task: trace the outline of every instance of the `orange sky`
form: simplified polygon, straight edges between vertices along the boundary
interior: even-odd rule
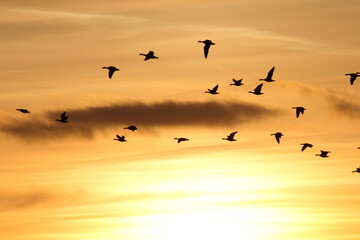
[[[358,80],[351,86],[345,74],[360,71],[359,1],[308,0],[198,1],[179,0],[169,1],[49,1],[1,0],[0,5],[1,58],[0,131],[1,152],[0,165],[0,224],[1,240],[102,240],[106,239],[149,240],[212,239],[283,240],[359,240],[359,175],[351,172],[360,165],[359,139],[360,87]],[[249,93],[274,65],[274,82],[264,84],[261,97]],[[207,59],[203,57],[203,44],[196,41],[210,39],[214,42]],[[144,61],[140,54],[153,50],[159,59]],[[120,69],[110,80],[103,66],[115,66]],[[64,110],[70,117],[67,125],[55,121]],[[307,110],[297,120],[293,106],[304,106]],[[220,140],[234,131],[238,131],[235,142]],[[279,145],[270,134],[280,131],[284,134]],[[218,84],[220,94],[212,95],[203,93]],[[243,78],[243,87],[229,86],[233,79]],[[116,134],[126,135],[127,143],[112,141]],[[300,152],[302,142],[314,143],[313,148]],[[321,150],[332,151],[326,159],[315,156]],[[173,137],[188,137],[190,141],[177,144]],[[132,123],[140,129],[134,132],[122,129]],[[28,108],[31,114],[21,114],[16,108]]]

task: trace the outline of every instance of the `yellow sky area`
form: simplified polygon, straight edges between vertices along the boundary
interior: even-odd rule
[[[215,239],[234,240],[359,240],[359,175],[351,172],[360,164],[358,119],[360,115],[359,79],[351,86],[345,74],[359,71],[359,1],[312,0],[194,1],[187,0],[165,1],[69,1],[3,0],[0,4],[1,85],[0,90],[0,238],[6,240],[181,240]],[[274,65],[274,83],[264,83],[261,97],[249,93]],[[217,44],[211,47],[208,59],[203,57],[203,45],[196,41],[210,39]],[[159,59],[144,61],[140,54],[153,50]],[[103,66],[115,66],[120,69],[110,80]],[[69,123],[63,124],[55,121],[65,110],[69,116]],[[218,84],[220,94],[214,96],[204,92]],[[305,114],[295,118],[295,106],[306,107]],[[278,131],[284,134],[279,145],[270,134]],[[233,79],[243,78],[243,87],[229,86]],[[114,141],[115,134],[126,135],[127,143]],[[315,156],[321,150],[331,151],[328,159]],[[238,131],[233,142],[221,140],[234,131]],[[301,143],[311,142],[315,146],[301,152]],[[134,132],[123,129],[131,123],[140,129]],[[187,137],[191,141],[176,143],[175,137]],[[23,115],[16,108],[28,108],[32,113]]]

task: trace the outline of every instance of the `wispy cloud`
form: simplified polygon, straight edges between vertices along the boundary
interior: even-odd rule
[[[146,103],[141,102],[129,103],[120,103],[111,105],[91,107],[79,109],[70,109],[66,110],[69,116],[70,123],[64,125],[54,121],[65,110],[49,111],[44,113],[40,118],[32,119],[30,114],[28,120],[13,120],[0,125],[0,131],[21,139],[31,140],[50,139],[56,139],[64,137],[75,136],[85,138],[92,138],[97,131],[106,131],[112,128],[117,128],[122,125],[134,124],[141,128],[189,126],[206,127],[225,127],[259,121],[265,118],[273,117],[281,114],[281,110],[264,107],[256,104],[244,102],[232,102],[218,103],[213,101],[209,102],[185,102],[163,101],[164,102]]]

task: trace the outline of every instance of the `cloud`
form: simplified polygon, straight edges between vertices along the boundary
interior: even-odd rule
[[[76,109],[70,109],[66,110],[69,117],[70,124],[62,124],[54,120],[65,110],[49,111],[43,113],[41,117],[36,119],[29,114],[28,120],[13,120],[0,125],[0,131],[11,135],[15,137],[28,140],[53,139],[58,139],[64,137],[75,136],[85,138],[93,138],[96,132],[109,130],[130,124],[137,125],[140,129],[149,128],[186,126],[201,127],[225,127],[254,122],[281,114],[280,109],[267,108],[253,103],[239,102],[231,102],[219,103],[214,101],[206,102],[201,102],[191,101],[185,102],[163,101],[164,102],[146,103],[141,102],[127,103],[121,103],[105,106],[99,106]]]

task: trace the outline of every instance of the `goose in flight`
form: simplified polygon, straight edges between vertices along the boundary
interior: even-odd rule
[[[139,54],[139,55],[145,56],[144,61],[146,61],[150,59],[157,59],[159,58],[155,56],[153,51],[150,51],[146,54],[142,54],[144,53]]]
[[[360,173],[360,167],[359,167],[357,168],[355,169],[357,170],[352,171],[352,173],[357,172],[355,173]]]
[[[228,138],[222,138],[222,140],[232,141],[236,141],[236,139],[234,139],[234,137],[237,132],[236,130],[235,132],[233,132],[226,137]]]
[[[19,108],[15,110],[22,112],[20,113],[29,113],[31,112],[27,110],[29,109],[25,109]]]
[[[284,136],[281,132],[277,132],[273,134],[270,135],[274,135],[278,144],[280,143],[280,139],[283,135]]]
[[[130,126],[123,128],[126,129],[133,131],[137,130],[139,129],[135,126],[134,125],[130,125]]]
[[[354,82],[357,78],[358,77],[360,76],[360,72],[355,72],[357,73],[353,73],[345,74],[346,77],[346,75],[350,76],[350,83],[352,86]]]
[[[303,107],[292,107],[292,109],[296,109],[296,117],[298,118],[300,114],[304,114],[304,111],[307,110]]]
[[[112,139],[120,142],[125,142],[128,140],[125,140],[125,136],[120,136],[116,134],[116,138]]]
[[[198,42],[206,44],[204,46],[204,54],[205,58],[207,58],[209,50],[211,45],[215,45],[215,43],[214,43],[210,40],[206,40],[202,41],[198,41]]]
[[[209,93],[215,95],[215,94],[219,94],[217,91],[217,90],[219,86],[220,85],[216,85],[213,89],[207,89],[209,90],[204,93]]]
[[[256,88],[255,88],[253,92],[251,91],[248,92],[251,93],[252,93],[256,95],[260,95],[263,94],[261,91],[263,84],[258,85]]]
[[[113,66],[108,66],[110,67],[103,67],[103,69],[108,69],[109,70],[108,73],[109,79],[111,79],[115,71],[117,71],[121,70]]]
[[[321,152],[321,154],[317,154],[314,156],[319,156],[323,158],[325,158],[330,157],[326,154],[331,153],[330,151],[326,151],[320,150]]]
[[[303,148],[302,146],[301,151],[303,151],[307,148],[309,148],[307,147],[311,148],[314,146],[312,144],[308,143],[302,143],[299,145],[303,145]]]
[[[176,139],[178,144],[179,143],[183,141],[189,141],[189,139],[182,137],[178,138],[174,138],[175,141]]]
[[[56,119],[56,121],[58,121],[62,123],[68,123],[68,120],[66,120],[70,117],[68,116],[66,116],[66,112],[64,112],[60,115],[60,119]]]
[[[244,85],[242,82],[243,79],[235,80],[237,79],[232,79],[233,83],[229,84],[231,85],[238,86]]]
[[[273,73],[274,73],[275,67],[274,67],[272,68],[271,69],[268,73],[266,78],[264,79],[258,79],[261,81],[271,82],[276,81],[272,79]]]

